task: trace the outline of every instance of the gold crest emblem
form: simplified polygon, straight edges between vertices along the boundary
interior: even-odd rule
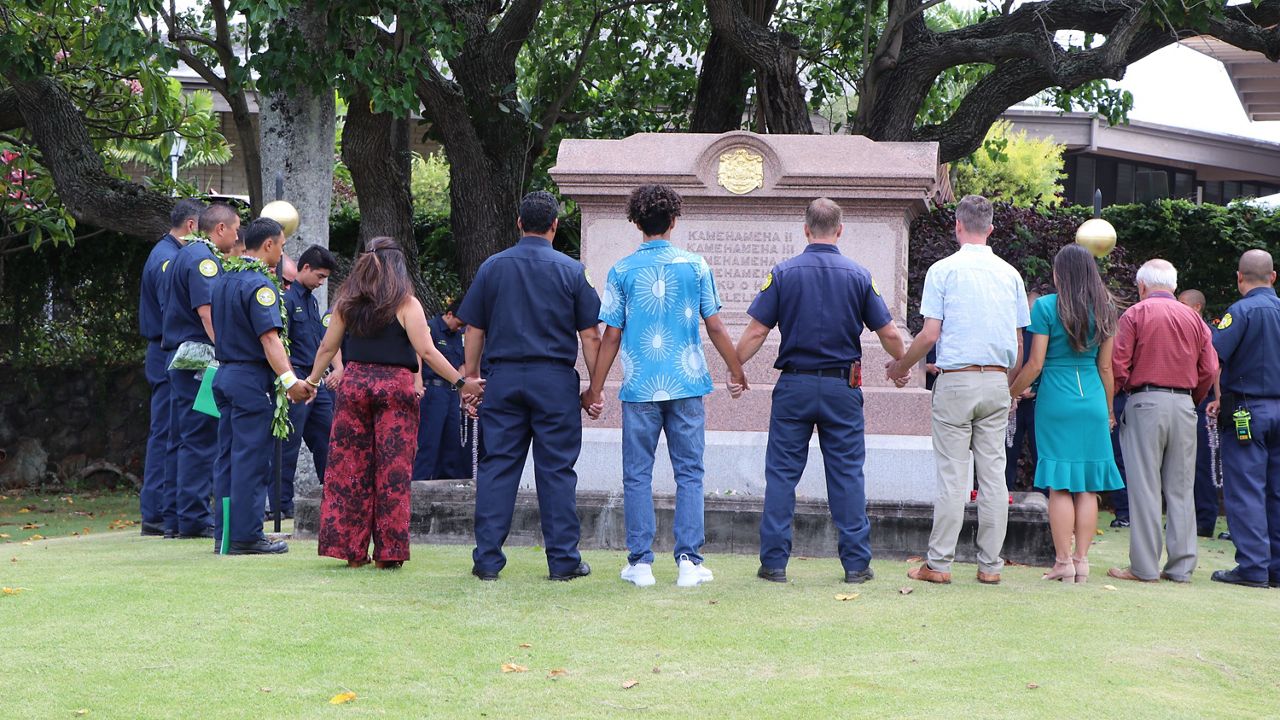
[[[276,294],[270,287],[262,287],[257,291],[255,296],[258,303],[265,307],[269,307],[277,303]]]
[[[763,157],[744,148],[739,148],[723,154],[719,157],[718,183],[731,193],[742,195],[763,187]]]
[[[1219,330],[1224,330],[1230,327],[1232,323],[1233,319],[1230,313],[1226,313],[1219,322],[1218,327]]]
[[[881,294],[875,281],[874,278],[871,281],[871,287],[876,296],[880,296]]]
[[[765,291],[772,285],[773,279],[773,273],[771,272],[767,275],[763,284],[760,289],[761,292]]]
[[[589,287],[594,288],[594,284],[588,270],[584,266],[584,277]]]
[[[322,318],[321,323],[323,327],[328,328],[330,325],[331,317],[331,313],[326,313]]]
[[[162,273],[167,272],[167,269],[171,261],[172,260],[165,260],[162,264],[161,271]]]
[[[210,278],[214,277],[218,274],[219,268],[217,263],[211,259],[203,259],[198,266],[198,270],[202,276]]]

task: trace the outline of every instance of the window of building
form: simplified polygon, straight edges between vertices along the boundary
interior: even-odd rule
[[[1091,205],[1095,188],[1095,162],[1093,158],[1076,156],[1075,161],[1074,203],[1082,205]]]
[[[1116,204],[1130,204],[1134,202],[1134,196],[1136,169],[1134,165],[1127,163],[1117,163],[1116,170]]]
[[[1222,200],[1224,204],[1241,196],[1241,192],[1240,183],[1236,181],[1225,181],[1223,184],[1223,196]]]
[[[1223,204],[1223,183],[1220,181],[1203,182],[1204,193],[1203,194],[1203,202],[1214,204]]]
[[[1191,173],[1180,172],[1176,172],[1174,176],[1174,196],[1178,198],[1185,199],[1194,200],[1196,195],[1194,177]]]

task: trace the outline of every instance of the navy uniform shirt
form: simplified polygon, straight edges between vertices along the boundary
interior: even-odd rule
[[[1213,343],[1221,361],[1221,382],[1223,393],[1260,398],[1280,398],[1280,372],[1277,365],[1280,360],[1280,299],[1273,288],[1264,287],[1251,290],[1245,297],[1233,304],[1223,316],[1213,337]]]
[[[779,326],[781,342],[775,368],[811,370],[824,369],[846,369],[861,357],[860,334],[864,326],[874,331],[893,321],[867,269],[841,254],[836,245],[812,242],[803,253],[776,265],[747,311],[750,316],[767,327]]]
[[[441,313],[427,321],[431,332],[431,337],[438,350],[454,369],[462,366],[465,360],[463,341],[463,332],[450,330]],[[439,378],[451,383],[455,378],[443,378],[429,368],[424,361],[423,366],[425,379]]]
[[[222,363],[239,362],[267,364],[267,358],[259,336],[265,333],[283,327],[280,310],[281,301],[272,282],[258,271],[246,269],[226,274],[214,285],[212,303],[212,320],[216,337],[215,358]]]
[[[193,240],[181,250],[170,264],[167,275],[169,285],[168,298],[163,305],[164,315],[162,347],[167,350],[175,349],[185,341],[194,340],[206,343],[210,342],[196,308],[211,303],[214,281],[222,272],[221,264],[210,248],[205,243]]]
[[[574,365],[578,352],[577,332],[596,326],[600,308],[600,300],[581,263],[553,249],[549,241],[539,237],[525,236],[513,247],[492,256],[482,264],[456,316],[464,322],[486,332],[485,361],[489,363],[508,361],[551,361]]]
[[[329,323],[330,313],[321,313],[318,302],[313,293],[298,282],[293,282],[284,293],[286,312],[289,319],[288,336],[290,343],[290,361],[295,368],[310,370]]]
[[[164,307],[168,297],[167,272],[183,246],[173,235],[167,234],[156,243],[144,265],[140,289],[138,317],[140,333],[149,342],[159,342],[163,337]]]

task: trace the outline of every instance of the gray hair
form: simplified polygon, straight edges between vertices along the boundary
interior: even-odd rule
[[[983,233],[992,227],[993,209],[991,202],[983,196],[977,195],[967,195],[961,199],[956,208],[956,219],[967,232],[974,233]]]
[[[1149,289],[1174,291],[1177,287],[1177,272],[1173,265],[1164,259],[1152,259],[1143,264],[1136,273],[1136,282],[1146,285]]]
[[[840,228],[842,221],[842,210],[838,204],[828,198],[822,197],[811,202],[806,210],[805,223],[814,237],[824,239],[832,237]]]

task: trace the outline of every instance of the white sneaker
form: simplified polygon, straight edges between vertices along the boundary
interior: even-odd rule
[[[677,586],[682,587],[693,587],[705,582],[713,580],[713,576],[710,570],[704,568],[700,565],[696,565],[683,554],[678,564],[678,571]]]
[[[626,564],[620,574],[621,579],[632,583],[639,587],[644,587],[653,586],[656,582],[652,572],[652,568],[651,564],[645,563],[639,563],[635,564]]]

